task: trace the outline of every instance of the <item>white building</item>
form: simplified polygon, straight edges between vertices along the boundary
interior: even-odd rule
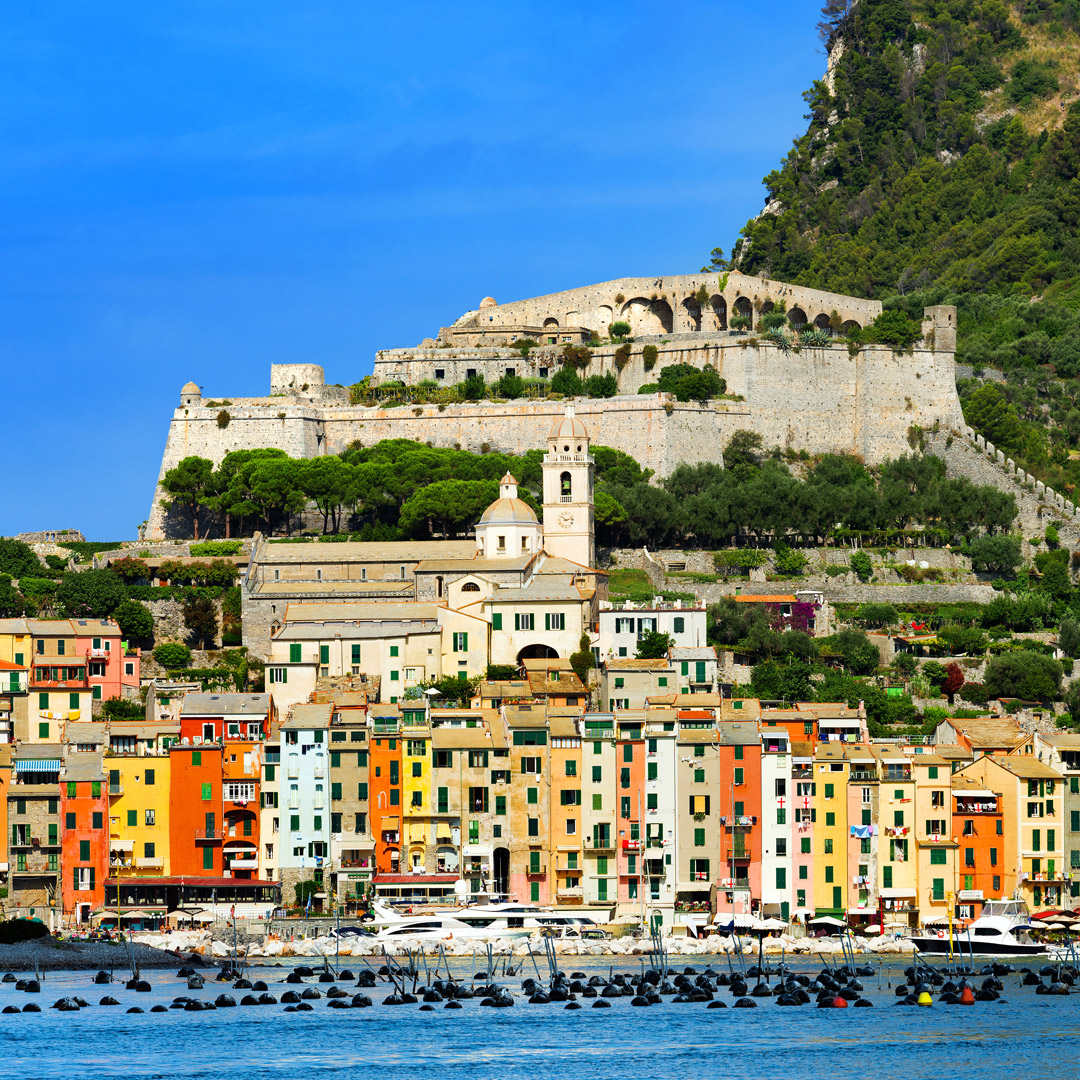
[[[279,783],[280,844],[277,860],[283,884],[283,901],[290,904],[293,899],[286,891],[296,882],[314,879],[317,883],[330,858],[331,825],[330,788],[328,764],[328,734],[333,707],[331,703],[294,705],[280,729],[280,756],[283,775]]]
[[[762,729],[761,782],[762,845],[761,862],[761,890],[762,912],[765,917],[776,917],[787,920],[793,911],[793,876],[792,823],[794,819],[794,791],[792,779],[790,735],[785,727]]]
[[[707,615],[704,607],[683,607],[680,602],[636,606],[628,600],[618,608],[603,600],[599,612],[599,656],[601,660],[634,657],[640,640],[650,630],[671,636],[674,648],[699,648],[707,646]]]

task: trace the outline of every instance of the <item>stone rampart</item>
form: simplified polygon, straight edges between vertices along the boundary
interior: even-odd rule
[[[227,427],[218,426],[218,409],[182,405],[174,413],[159,474],[159,481],[144,536],[151,541],[168,535],[169,525],[161,504],[160,478],[186,456],[199,455],[217,463],[231,450],[278,447],[294,457],[307,458],[343,452],[354,440],[370,446],[382,440],[402,438],[441,447],[521,453],[530,448],[544,448],[553,422],[565,412],[562,401],[464,403],[391,408],[315,406],[283,397],[258,400],[233,400]],[[669,474],[681,462],[721,461],[724,433],[749,424],[745,408],[735,403],[676,403],[658,395],[605,399],[578,400],[577,415],[585,422],[595,443],[623,450],[660,476]]]
[[[781,303],[797,322],[827,324],[834,313],[841,324],[867,325],[882,312],[881,302],[792,285],[734,272],[724,274],[708,273],[640,278],[625,278],[504,304],[486,298],[477,310],[468,312],[439,333],[442,340],[470,340],[476,343],[490,335],[532,328],[548,331],[548,337],[558,337],[560,330],[584,328],[605,337],[612,321],[627,321],[636,336],[726,329],[735,315],[747,317],[755,327],[759,316]]]

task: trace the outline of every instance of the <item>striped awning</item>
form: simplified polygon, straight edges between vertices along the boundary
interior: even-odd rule
[[[59,772],[61,763],[59,758],[51,759],[17,759],[14,763],[16,772]]]

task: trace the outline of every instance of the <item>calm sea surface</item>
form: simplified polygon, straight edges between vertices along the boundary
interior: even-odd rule
[[[365,991],[377,1002],[372,1009],[328,1010],[325,995],[310,1013],[285,1013],[283,1004],[202,1012],[129,1015],[124,1010],[134,1003],[145,1009],[183,995],[209,1000],[226,991],[239,1000],[245,992],[208,980],[204,991],[189,991],[184,980],[167,973],[150,973],[151,994],[91,984],[92,973],[48,973],[41,995],[28,995],[0,984],[0,1007],[37,1001],[41,1014],[0,1015],[0,1054],[4,1074],[20,1080],[91,1077],[96,1080],[316,1078],[412,1078],[426,1075],[433,1080],[524,1080],[559,1077],[689,1080],[737,1073],[755,1078],[970,1078],[974,1080],[1022,1075],[1080,1076],[1080,992],[1065,998],[1038,996],[1014,975],[1004,976],[1006,1004],[977,1003],[973,1008],[936,1004],[931,1009],[894,1006],[898,965],[863,981],[875,1009],[820,1010],[812,1005],[785,1009],[764,998],[755,1010],[707,1009],[705,1004],[665,1004],[646,1009],[630,1007],[628,998],[614,999],[611,1009],[594,1009],[586,998],[580,1011],[566,1012],[562,1004],[530,1005],[520,998],[512,1009],[494,1010],[466,1000],[461,1011],[418,1012],[419,1005],[380,1007],[385,990]],[[282,983],[288,968],[255,968],[248,977],[265,979],[275,997],[291,987]],[[70,993],[93,1004],[79,1013],[60,1013],[47,1007]],[[565,957],[565,970],[607,974],[607,963]],[[499,980],[518,992],[526,972]],[[107,992],[121,1001],[121,1007],[101,1007],[97,1003]],[[794,969],[812,975],[821,968],[807,961]]]

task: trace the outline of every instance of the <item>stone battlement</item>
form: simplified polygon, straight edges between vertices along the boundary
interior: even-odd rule
[[[450,344],[508,343],[520,336],[554,345],[587,338],[590,333],[606,338],[611,322],[625,320],[636,338],[727,330],[731,319],[738,316],[749,320],[748,330],[756,327],[758,318],[782,303],[795,325],[810,323],[827,329],[832,321],[835,329],[866,325],[882,312],[882,303],[783,283],[733,272],[723,274],[705,273],[648,278],[625,278],[501,305],[487,297],[477,310],[467,312],[450,326],[440,330],[439,341]]]

